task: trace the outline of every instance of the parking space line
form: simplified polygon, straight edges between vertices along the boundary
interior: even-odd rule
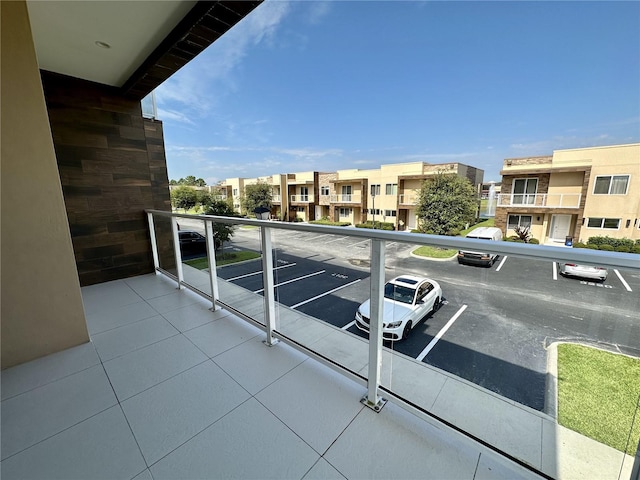
[[[226,279],[224,280],[229,281],[233,281],[238,279],[245,278],[251,276],[262,274],[262,270],[255,272],[238,276],[232,278]],[[296,265],[296,263],[292,263],[275,268],[272,270],[276,270],[284,268],[291,267]]]
[[[432,340],[425,348],[415,359],[421,362],[426,356],[442,337],[451,326],[457,319],[466,309],[468,305],[463,305],[457,312],[437,334]]]
[[[557,280],[557,265],[555,261],[554,261],[552,265],[553,265],[553,271],[552,269],[553,276],[553,280]]]
[[[389,247],[393,245],[397,244],[397,242],[391,242],[389,243],[385,246]]]
[[[310,241],[314,241],[321,238],[328,236],[333,236],[330,234],[321,234],[323,235],[319,235],[319,236],[307,239],[306,240]]]
[[[614,271],[618,277],[625,287],[627,291],[631,292],[632,290],[629,285],[623,278],[617,269],[614,269]]]
[[[323,273],[327,270],[321,270],[323,271],[314,272],[314,273],[295,278],[281,283],[274,285],[274,287],[278,287],[287,284],[307,278],[318,275]],[[254,291],[252,292],[254,293],[259,293],[264,291],[264,289],[265,288]]]
[[[369,239],[365,240],[360,242],[354,243],[348,246],[353,246],[368,242],[371,240]]]
[[[325,245],[331,243],[341,240],[343,240],[348,237],[341,236],[343,237],[340,237],[336,239],[326,242],[324,242]]]
[[[347,330],[356,323],[355,320],[346,325],[342,327],[342,330]]]
[[[509,256],[504,256],[501,261],[499,265],[496,270],[496,272],[499,272],[505,262],[508,257]]]
[[[348,286],[352,285],[361,281],[361,279],[357,279],[357,280],[351,282],[340,286],[331,290],[304,301],[294,305],[289,308],[295,309],[303,305],[330,294],[335,292]]]

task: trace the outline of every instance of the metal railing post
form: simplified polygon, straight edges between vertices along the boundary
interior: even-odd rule
[[[178,289],[182,289],[182,283],[184,279],[182,261],[179,238],[178,229],[177,217],[171,217],[171,222],[175,255],[177,275],[178,281]]]
[[[207,241],[207,252],[209,264],[209,274],[212,302],[212,310],[215,311],[221,309],[216,304],[216,300],[219,298],[219,294],[217,278],[217,270],[215,254],[215,248],[213,222],[209,220],[205,220],[205,233]]]
[[[262,267],[263,271],[264,305],[266,333],[267,337],[264,343],[271,347],[279,341],[273,336],[273,332],[276,328],[275,297],[273,274],[273,264],[272,245],[270,233],[271,233],[269,228],[261,226]]]
[[[386,402],[386,400],[378,396],[378,390],[380,383],[382,356],[382,331],[383,325],[385,272],[385,255],[386,245],[383,240],[371,239],[371,262],[370,313],[369,338],[368,393],[360,402],[379,413]]]
[[[157,242],[155,234],[155,229],[153,215],[152,213],[147,213],[148,223],[149,224],[150,236],[154,266],[156,273],[160,266],[159,261],[159,257],[158,253]]]

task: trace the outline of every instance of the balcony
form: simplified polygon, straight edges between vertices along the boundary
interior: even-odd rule
[[[214,195],[214,199],[220,201],[226,201],[228,197],[226,194],[222,194],[220,195]]]
[[[313,197],[312,195],[291,195],[290,198],[290,202],[293,203],[309,203],[312,201]]]
[[[294,235],[351,237],[356,242],[369,242],[370,282],[374,286],[384,279],[385,252],[395,241],[461,248],[477,245],[472,240],[231,218],[179,215],[150,211],[150,230],[157,273],[82,288],[91,342],[2,372],[2,478],[291,478],[535,478],[629,478],[633,459],[558,425],[553,418],[430,365],[406,356],[381,343],[376,315],[371,318],[372,341],[305,314],[300,308],[307,300],[288,306],[276,301],[275,289],[305,290],[281,276],[293,266],[284,254],[285,239]],[[208,270],[199,270],[183,262],[177,243],[177,222],[201,222],[212,252],[215,223],[249,224],[262,251],[275,252],[264,256],[242,275],[257,282],[251,289],[240,286],[210,260]],[[550,258],[559,252],[576,261],[608,259],[612,266],[640,270],[640,262],[600,252],[499,243],[500,255],[519,255],[538,260]],[[381,300],[379,289],[371,288],[374,302]],[[336,295],[331,304],[346,300]]]
[[[272,195],[272,201],[276,203],[280,203],[281,201],[281,195],[277,194],[273,194],[275,195]]]
[[[570,193],[558,194],[501,194],[497,195],[497,207],[527,207],[550,208],[580,208],[581,194]]]
[[[330,196],[330,202],[333,203],[358,204],[362,203],[361,202],[361,194],[334,194]]]
[[[414,194],[400,194],[399,197],[399,204],[402,205],[417,205],[418,199],[419,199],[418,195]]]

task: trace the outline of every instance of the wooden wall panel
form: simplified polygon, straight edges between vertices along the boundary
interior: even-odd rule
[[[82,286],[153,272],[153,267],[145,208],[171,211],[162,126],[161,122],[142,118],[140,101],[125,98],[117,89],[48,72],[41,72],[58,165],[70,227],[80,282]]]

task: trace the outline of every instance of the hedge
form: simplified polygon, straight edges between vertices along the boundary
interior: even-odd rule
[[[307,223],[314,224],[326,225],[335,226],[340,226],[342,227],[351,225],[351,223],[349,222],[334,222],[327,220],[312,220],[314,221],[310,221]]]
[[[387,230],[395,230],[395,226],[394,223],[386,222],[375,222],[375,227],[376,229]],[[366,221],[368,222],[357,224],[356,223],[356,228],[364,228],[373,229],[373,222],[371,221]]]
[[[635,245],[639,244],[638,242],[631,239],[623,238],[614,238],[606,236],[595,236],[588,239],[587,244],[595,245],[599,247],[604,245],[608,245],[614,248],[621,247],[627,247],[630,249]]]

